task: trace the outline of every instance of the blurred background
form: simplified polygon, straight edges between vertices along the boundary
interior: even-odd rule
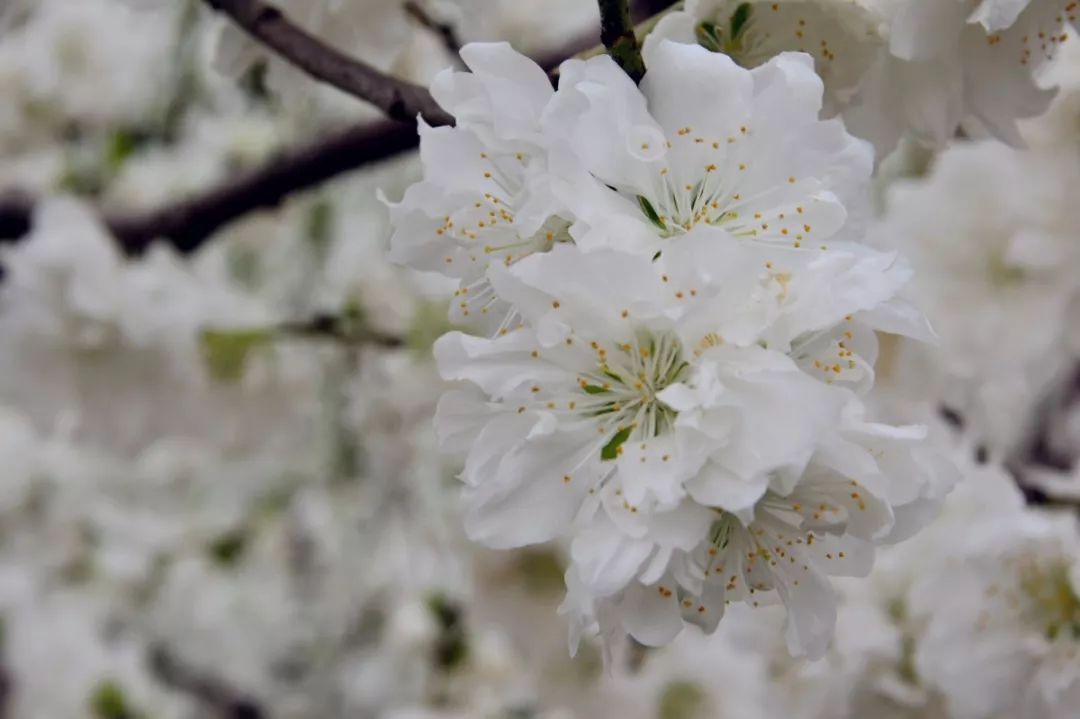
[[[890,418],[927,422],[968,478],[927,536],[884,556],[872,579],[847,587],[834,649],[817,664],[787,658],[781,635],[782,611],[734,607],[712,639],[688,631],[662,651],[628,646],[606,673],[597,648],[587,644],[571,659],[561,615],[563,546],[494,553],[468,543],[460,530],[456,459],[438,454],[430,422],[442,386],[431,361],[431,343],[446,329],[447,283],[388,263],[386,205],[420,176],[413,129],[388,126],[374,109],[311,80],[265,51],[197,0],[0,0],[0,717],[19,719],[486,717],[501,719],[783,717],[1008,717],[994,708],[958,711],[937,676],[963,670],[930,661],[951,635],[931,631],[939,610],[972,612],[988,572],[940,565],[961,542],[1013,531],[1015,542],[994,552],[1035,557],[1036,570],[1017,570],[1024,611],[984,653],[1001,662],[1029,638],[1047,643],[1036,656],[1080,677],[1080,604],[1075,591],[1074,457],[1080,448],[1075,329],[1080,57],[1064,52],[1047,72],[1065,87],[1049,114],[1025,124],[1028,150],[970,141],[935,158],[907,146],[881,168],[875,242],[904,251],[920,273],[915,293],[944,338],[938,348],[908,347],[889,337],[878,367],[878,409]],[[381,69],[422,85],[456,61],[452,48],[466,41],[504,39],[549,67],[598,43],[597,5],[583,0],[280,0],[289,16],[329,43]],[[231,191],[274,164],[326,180],[230,217],[218,216]],[[1041,233],[1064,250],[1019,258],[1001,249],[1019,234]],[[639,21],[671,3],[637,3]],[[1016,691],[1029,691],[1036,670],[1027,670]],[[967,569],[977,578],[945,592]]]

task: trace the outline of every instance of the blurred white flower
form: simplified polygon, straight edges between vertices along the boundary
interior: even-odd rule
[[[855,133],[872,141],[883,159],[906,133],[928,146],[941,149],[960,128],[973,137],[992,136],[1017,146],[1022,144],[1016,121],[1041,114],[1055,94],[1038,86],[1036,73],[1067,39],[1066,24],[1076,24],[1076,7],[1068,0],[878,0],[888,18],[888,47],[867,71],[861,89],[845,119]]]
[[[926,622],[914,659],[924,680],[943,694],[952,716],[961,719],[979,719],[1002,716],[1063,719],[1073,714],[1080,691],[1080,581],[1077,564],[1078,540],[1075,518],[1025,511],[978,533],[983,542],[943,560],[937,570],[919,575],[912,593],[911,611]]]
[[[891,191],[885,216],[870,236],[909,257],[916,272],[910,295],[925,309],[941,340],[933,345],[905,345],[890,374],[907,395],[940,401],[961,413],[984,439],[1002,450],[1011,449],[1027,429],[1034,406],[1069,362],[1070,349],[1063,340],[1063,328],[1069,325],[1071,304],[1079,287],[1076,270],[1080,252],[1072,228],[1072,188],[1080,179],[1074,153],[1024,152],[989,142],[951,148],[940,156],[926,179],[898,183]]]
[[[664,15],[645,41],[646,54],[663,38],[685,43],[697,43],[710,50],[726,54],[742,66],[750,68],[763,64],[782,52],[795,51],[808,53],[814,58],[814,70],[822,79],[825,87],[823,111],[827,117],[840,113],[861,84],[863,74],[885,42],[880,30],[884,18],[868,6],[851,0],[760,0],[753,2],[734,0],[689,0],[684,8]]]
[[[0,115],[0,146],[13,152],[25,150],[26,144],[37,145],[50,141],[49,131],[71,122],[88,129],[111,130],[118,126],[135,125],[147,118],[162,98],[162,78],[169,75],[183,3],[131,3],[112,0],[81,0],[77,2],[37,2],[21,21],[6,29],[0,48],[0,86],[5,99]]]

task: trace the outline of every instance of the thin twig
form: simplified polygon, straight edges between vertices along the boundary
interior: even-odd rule
[[[199,700],[222,719],[262,719],[269,715],[251,698],[229,686],[220,679],[202,674],[193,668],[184,664],[161,644],[150,647],[149,662],[152,672],[164,684],[174,689],[191,695]]]
[[[431,125],[453,124],[453,118],[436,103],[427,89],[382,73],[366,63],[351,57],[326,44],[289,20],[280,10],[261,0],[203,0],[212,8],[226,14],[243,30],[313,78],[374,105],[392,119],[411,122],[420,114]]]
[[[458,35],[456,27],[451,23],[435,18],[416,0],[408,0],[404,5],[405,12],[423,26],[438,35],[445,49],[455,58],[459,57],[461,49],[463,44]]]
[[[366,326],[356,318],[326,314],[316,316],[306,321],[286,323],[278,327],[278,331],[283,334],[318,339],[326,339],[348,345],[368,345],[391,349],[403,347],[406,342],[400,337],[374,330]]]
[[[639,43],[634,30],[628,0],[598,0],[601,19],[601,41],[617,64],[637,83],[644,77],[645,67]]]

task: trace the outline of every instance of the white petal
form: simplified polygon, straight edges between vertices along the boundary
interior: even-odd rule
[[[548,541],[560,535],[571,523],[596,477],[598,468],[589,462],[596,454],[595,444],[572,433],[557,433],[547,436],[534,438],[515,447],[499,461],[497,470],[482,482],[466,491],[466,530],[472,540],[496,548],[511,548]]]
[[[686,486],[686,490],[693,499],[703,505],[718,507],[737,515],[741,515],[753,507],[766,491],[768,482],[765,474],[747,480],[710,461]]]
[[[634,582],[626,591],[619,604],[620,616],[627,632],[643,645],[654,647],[664,646],[672,641],[682,629],[683,623],[676,598],[672,592],[668,597],[663,594],[658,586],[647,587]]]

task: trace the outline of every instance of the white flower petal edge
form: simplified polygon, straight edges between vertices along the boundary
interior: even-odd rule
[[[421,152],[425,178],[408,189],[401,203],[390,205],[395,230],[391,239],[392,260],[461,280],[451,308],[451,319],[486,330],[511,327],[514,321],[508,307],[493,295],[485,274],[491,263],[511,263],[534,252],[544,252],[557,242],[567,241],[569,222],[560,217],[550,192],[545,188],[546,149],[537,119],[555,94],[543,70],[504,43],[469,44],[461,53],[471,72],[445,70],[435,80],[431,91],[439,103],[458,120],[456,126],[432,128],[420,120]]]
[[[784,53],[749,72],[739,67],[729,57],[695,46],[660,40],[650,52],[649,71],[638,89],[607,56],[564,63],[560,87],[542,122],[552,139],[552,172],[561,179],[553,188],[577,220],[569,232],[582,248],[611,247],[652,255],[671,239],[701,225],[721,228],[734,235],[794,249],[817,250],[859,240],[867,206],[865,193],[873,162],[870,146],[846,133],[840,120],[820,120],[822,85],[807,54]]]
[[[983,0],[977,4],[955,0],[908,0],[893,5],[895,10],[889,24],[889,47],[881,52],[864,78],[862,86],[844,116],[855,133],[874,142],[881,159],[893,150],[902,136],[909,135],[928,147],[942,148],[961,128],[974,137],[991,136],[1016,146],[1023,145],[1016,121],[1042,114],[1056,93],[1040,87],[1034,75],[1067,39],[1066,25],[1076,25],[1077,7],[1069,0]]]
[[[688,0],[685,9],[665,14],[644,42],[645,64],[650,65],[652,51],[661,39],[700,45],[710,50],[728,55],[743,67],[752,68],[764,63],[782,52],[806,52],[813,57],[815,70],[825,83],[824,108],[826,116],[834,116],[842,111],[861,84],[863,74],[885,42],[880,30],[883,18],[864,4],[847,0],[703,0]]]

